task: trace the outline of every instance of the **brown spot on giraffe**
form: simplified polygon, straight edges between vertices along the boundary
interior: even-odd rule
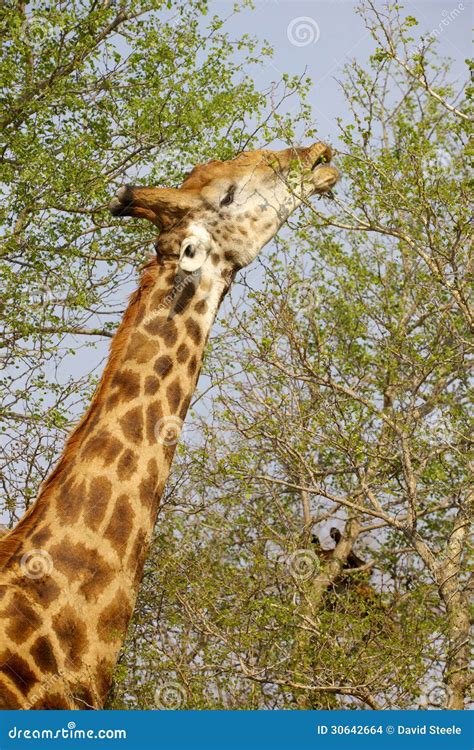
[[[178,363],[182,364],[187,361],[188,358],[190,353],[188,346],[184,343],[182,343],[178,348],[176,354],[176,358],[178,362]]]
[[[132,450],[127,447],[121,455],[117,467],[117,475],[120,481],[124,481],[130,479],[137,470],[138,462],[138,455]]]
[[[138,374],[129,369],[125,369],[125,370],[117,372],[112,379],[111,386],[119,389],[119,400],[130,401],[136,398],[140,395],[140,378]]]
[[[48,526],[44,526],[39,529],[32,535],[31,540],[34,547],[41,547],[50,539],[52,535],[52,529]]]
[[[63,697],[58,693],[47,695],[38,698],[31,707],[32,709],[37,710],[67,710],[71,708],[70,703]]]
[[[95,704],[96,701],[91,691],[85,686],[81,684],[76,684],[72,686],[71,691],[75,703],[77,707],[87,710],[92,710],[96,707]]]
[[[192,377],[195,373],[197,369],[198,365],[198,363],[197,358],[193,355],[190,360],[187,368],[188,370],[188,374]]]
[[[135,320],[135,326],[137,326],[138,327],[143,320],[147,312],[147,308],[146,304],[142,303],[141,303],[137,312],[137,314]]]
[[[79,581],[81,582],[77,589],[87,600],[93,600],[110,582],[113,578],[113,568],[102,556],[97,549],[88,547],[81,542],[73,543],[70,539],[66,538],[50,550],[56,567],[68,578],[70,582],[76,586]]]
[[[154,401],[148,407],[146,415],[146,433],[149,444],[156,445],[159,431],[159,426],[163,417],[163,413],[161,405],[159,401]]]
[[[101,476],[96,476],[91,479],[89,490],[84,508],[84,521],[92,530],[97,530],[103,519],[108,505],[112,495],[112,484],[108,478]]]
[[[60,588],[51,576],[44,576],[34,579],[23,577],[12,581],[12,586],[21,586],[22,590],[27,597],[43,607],[48,607],[52,602],[56,600],[60,593]]]
[[[134,408],[129,410],[125,415],[118,420],[122,430],[125,439],[137,445],[143,440],[143,414],[141,406],[135,406]]]
[[[194,308],[195,312],[199,314],[204,314],[207,312],[208,308],[208,304],[206,300],[202,300],[198,302],[197,302]]]
[[[120,397],[120,393],[116,391],[106,399],[105,407],[108,411],[112,411],[116,409],[121,400]]]
[[[145,395],[155,395],[160,388],[161,384],[161,380],[154,376],[148,376],[145,380],[145,387],[144,389]]]
[[[166,316],[157,316],[144,326],[147,332],[154,336],[158,336],[162,338],[166,346],[170,347],[176,343],[178,336],[178,330],[175,323],[167,318]]]
[[[141,480],[139,487],[140,498],[142,502],[145,506],[152,506],[154,497],[154,483],[148,478],[146,478]]]
[[[182,398],[183,392],[180,384],[180,380],[177,378],[168,386],[167,391],[167,397],[170,408],[172,413],[176,412],[178,408]]]
[[[73,524],[77,521],[81,513],[82,505],[86,490],[86,483],[84,479],[76,481],[72,478],[67,480],[62,486],[60,495],[57,504],[57,511],[59,519],[62,524],[68,523]]]
[[[124,416],[119,419],[123,434],[126,440],[130,441],[135,444],[141,443],[143,436],[143,415],[141,406],[137,406],[129,410]]]
[[[0,710],[17,709],[23,708],[22,707],[16,695],[11,691],[2,677],[0,675]]]
[[[53,617],[53,623],[59,643],[68,662],[72,668],[80,668],[82,662],[82,658],[86,650],[88,644],[86,623],[83,621],[78,612],[69,605],[67,605]]]
[[[83,567],[87,574],[85,579],[78,589],[78,593],[83,595],[86,600],[94,601],[109,584],[113,580],[114,574],[112,566],[97,552],[92,555],[90,559],[90,568],[83,562]]]
[[[187,332],[188,332],[189,336],[196,346],[200,344],[202,340],[202,332],[201,328],[197,322],[193,318],[189,318],[191,319],[186,320],[185,324]]]
[[[42,621],[36,610],[32,607],[28,599],[22,591],[14,591],[10,599],[10,603],[0,615],[8,620],[6,631],[7,635],[16,643],[20,643],[28,639],[40,626]]]
[[[27,694],[32,687],[38,682],[37,676],[25,659],[17,654],[10,652],[4,652],[0,657],[0,672],[8,678],[17,688],[22,694]]]
[[[144,364],[150,361],[157,354],[157,343],[153,341],[148,337],[136,330],[132,335],[130,341],[126,354],[126,359],[134,360],[139,364]]]
[[[123,494],[118,499],[112,516],[104,533],[104,538],[108,539],[118,554],[122,552],[126,546],[133,528],[133,520],[135,513],[127,496]]]
[[[131,613],[131,609],[127,595],[124,590],[119,590],[115,596],[114,600],[106,607],[99,616],[97,630],[99,638],[104,641],[122,640],[127,629]]]
[[[140,529],[137,534],[129,555],[127,562],[127,565],[131,572],[135,585],[140,579],[141,581],[143,567],[147,552],[148,546],[148,541],[146,532],[142,529]]]
[[[103,466],[107,466],[114,462],[122,447],[122,443],[105,429],[103,429],[87,441],[82,452],[85,459],[92,459],[98,457],[102,459]]]
[[[156,458],[151,458],[147,464],[147,469],[148,475],[154,482],[156,487],[158,480],[159,473],[158,466]]]
[[[148,472],[145,478],[140,481],[139,489],[140,499],[145,506],[154,507],[157,498],[158,484],[158,467],[155,459],[150,459],[147,466]],[[174,446],[170,446],[173,450],[174,450]]]
[[[50,640],[45,636],[40,636],[35,641],[31,647],[30,652],[38,668],[43,672],[58,673],[58,666]]]
[[[158,289],[151,297],[151,309],[155,310],[158,308],[160,308],[163,303],[166,296],[166,289]]]
[[[173,366],[173,361],[169,355],[161,355],[157,360],[154,365],[154,369],[158,376],[163,379],[168,375],[171,370]]]
[[[180,407],[179,411],[179,415],[182,421],[184,422],[189,406],[191,400],[191,396],[186,396],[183,401]]]
[[[98,695],[102,698],[102,702],[104,702],[110,690],[112,682],[112,671],[109,663],[102,659],[99,663],[95,673],[95,682]]]

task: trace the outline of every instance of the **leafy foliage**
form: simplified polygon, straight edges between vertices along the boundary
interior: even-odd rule
[[[114,706],[153,706],[155,686],[171,680],[184,686],[187,708],[405,708],[462,707],[468,684],[467,615],[470,417],[468,392],[472,321],[468,284],[472,250],[468,210],[467,103],[443,79],[449,68],[428,49],[410,59],[409,27],[396,13],[386,18],[368,4],[363,11],[378,48],[368,64],[350,63],[342,83],[351,112],[351,120],[339,122],[341,145],[338,161],[343,177],[332,202],[311,204],[292,225],[292,242],[280,240],[274,253],[263,262],[264,279],[256,288],[244,279],[248,305],[235,296],[211,345],[204,393],[198,401],[158,524],[153,556],[148,563],[147,581],[122,661],[141,668],[118,684]],[[334,545],[327,533],[334,525],[354,540],[363,566],[342,576],[325,550]]]

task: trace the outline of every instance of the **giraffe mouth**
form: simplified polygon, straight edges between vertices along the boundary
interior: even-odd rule
[[[311,167],[311,171],[315,170],[317,166],[325,164],[328,164],[330,160],[327,158],[325,154],[321,154],[314,162]]]
[[[313,174],[314,192],[319,194],[326,193],[330,193],[332,189],[338,181],[340,177],[339,171],[332,165],[332,151],[330,147],[324,144],[316,144],[317,152],[312,154],[312,158],[310,170]]]
[[[305,157],[304,159],[310,168],[311,171],[315,171],[319,167],[326,165],[329,165],[332,159],[332,148],[323,142],[319,142],[310,147],[300,150]]]

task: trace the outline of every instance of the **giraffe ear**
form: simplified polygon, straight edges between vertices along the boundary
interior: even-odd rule
[[[202,241],[197,237],[192,236],[185,239],[182,244],[178,266],[181,271],[188,272],[195,272],[199,270],[207,259],[208,253],[208,249]]]

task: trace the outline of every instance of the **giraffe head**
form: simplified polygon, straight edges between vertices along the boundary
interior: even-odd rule
[[[160,228],[160,233],[156,246],[159,255],[177,258],[181,272],[200,272],[206,268],[233,272],[249,264],[275,235],[288,216],[306,199],[315,193],[328,192],[338,180],[338,171],[329,164],[332,156],[331,149],[323,143],[316,143],[306,148],[290,148],[279,151],[260,150],[242,153],[229,161],[213,161],[195,167],[179,188],[121,187],[109,206],[112,215],[145,218]]]

